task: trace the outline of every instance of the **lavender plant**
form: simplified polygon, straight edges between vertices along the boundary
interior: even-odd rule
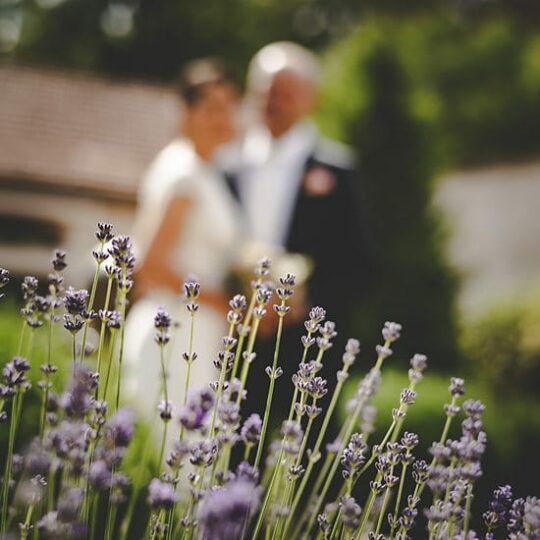
[[[373,365],[359,383],[352,399],[346,405],[347,415],[334,442],[326,440],[330,424],[337,415],[342,391],[361,348],[357,339],[348,340],[333,386],[319,374],[324,363],[332,362],[331,351],[337,331],[322,307],[311,308],[298,344],[298,368],[290,382],[280,379],[280,341],[296,279],[289,274],[281,278],[276,289],[268,280],[272,263],[266,258],[257,265],[249,299],[239,294],[232,298],[226,318],[228,329],[216,358],[197,361],[214,363],[217,377],[204,388],[191,388],[190,377],[197,354],[193,349],[193,335],[201,285],[192,279],[183,288],[189,319],[188,340],[182,360],[189,364],[185,381],[168,380],[165,355],[173,327],[171,316],[160,307],[154,316],[155,338],[161,365],[161,396],[155,419],[164,427],[159,441],[147,440],[137,468],[128,468],[125,458],[137,430],[144,429],[122,402],[121,368],[124,344],[124,325],[135,262],[128,237],[113,235],[111,224],[97,224],[96,274],[90,291],[64,288],[62,273],[67,264],[65,252],[56,251],[45,297],[38,294],[38,279],[28,275],[22,282],[23,299],[21,337],[16,355],[4,364],[0,389],[0,421],[8,441],[2,471],[0,538],[18,534],[22,538],[108,539],[125,538],[228,540],[253,538],[278,539],[292,538],[404,540],[423,527],[426,539],[469,539],[481,537],[471,527],[475,482],[482,474],[481,460],[488,440],[482,424],[483,404],[473,399],[462,401],[466,390],[463,379],[451,378],[440,439],[431,445],[429,461],[415,455],[420,436],[403,429],[418,397],[416,390],[428,365],[425,355],[417,354],[410,360],[409,384],[396,398],[396,407],[385,416],[386,430],[381,440],[371,441],[375,416],[373,401],[383,376],[383,368],[401,334],[401,325],[386,321]],[[486,540],[502,537],[518,540],[540,538],[540,502],[536,497],[515,498],[510,486],[500,486],[482,515]],[[269,380],[264,411],[243,411],[243,403],[249,388],[249,370],[256,357],[258,328],[275,294],[277,319],[274,356],[266,370]],[[40,376],[41,405],[34,438],[25,447],[19,439],[19,429],[33,375]],[[293,383],[294,391],[288,413],[276,435],[270,431],[275,385]],[[63,331],[70,342],[71,362],[63,366],[72,372],[62,390],[56,348]],[[33,334],[46,331],[46,363],[36,367]],[[99,326],[97,350],[89,352],[86,335],[91,323]],[[104,306],[95,306],[101,269],[106,275]],[[180,383],[184,390],[182,403],[171,403],[169,388]],[[151,453],[158,456],[151,480],[143,482],[142,468],[152,465]],[[140,513],[134,511],[140,498],[146,506],[145,525],[140,528]],[[462,416],[460,438],[450,439],[451,427]],[[0,289],[10,281],[9,271],[0,268]],[[168,431],[175,433],[173,445],[167,445]],[[332,386],[327,407],[321,404]]]

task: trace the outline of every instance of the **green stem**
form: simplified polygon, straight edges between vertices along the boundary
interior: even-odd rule
[[[101,322],[99,340],[98,352],[97,365],[97,372],[100,376],[101,372],[101,365],[105,335],[106,324],[106,320],[102,318]],[[105,301],[103,309],[105,312],[108,310],[110,299],[112,287],[113,279],[112,275],[108,278]],[[96,390],[96,396],[97,398],[98,387]]]
[[[31,522],[32,514],[34,509],[34,505],[32,504],[28,507],[23,527],[21,529],[21,537],[20,535],[21,540],[25,540],[28,538],[29,526]]]
[[[91,495],[91,516],[90,527],[89,540],[93,540],[95,538],[97,518],[97,513],[99,501],[99,496],[96,492]]]
[[[473,485],[470,481],[467,490],[465,508],[464,522],[463,529],[463,538],[467,538],[471,513],[472,493]]]
[[[236,376],[239,365],[240,359],[241,353],[242,355],[243,344],[245,340],[246,334],[242,333],[239,338],[239,342],[237,346],[236,352],[230,379],[232,381]],[[256,294],[257,288],[255,287],[253,291],[243,324],[244,328],[248,326],[250,322],[256,302]],[[261,283],[260,278],[257,282],[257,285]]]
[[[137,500],[142,484],[142,477],[153,446],[149,444],[144,444],[144,450],[143,448],[141,463],[136,468],[137,475],[134,479],[133,486],[125,516],[124,516],[120,530],[120,540],[126,540]]]
[[[88,306],[88,312],[92,311],[96,293],[99,274],[100,269],[102,263],[97,263],[96,268],[93,279],[90,295]],[[80,361],[84,361],[86,343],[89,321],[87,318],[84,322],[82,339],[81,344]],[[103,250],[104,243],[101,242],[100,250]]]
[[[258,442],[256,456],[254,464],[256,470],[258,470],[263,451],[265,438],[269,419],[273,395],[276,380],[275,373],[280,350],[280,346],[284,319],[284,314],[279,313],[279,318],[275,344],[273,362],[272,367],[272,371],[270,375],[269,388],[266,403],[264,417],[261,431],[261,435]],[[285,302],[282,299],[281,306],[285,306]]]
[[[47,509],[49,512],[53,510],[54,506],[55,491],[56,477],[56,465],[54,463],[50,465],[48,477],[47,494]]]
[[[260,318],[256,317],[254,321],[252,328],[250,332],[248,343],[246,351],[249,356],[253,351],[254,345],[260,322]],[[245,360],[242,367],[241,382],[239,391],[237,399],[237,403],[239,406],[241,401],[243,392],[245,388],[246,383],[249,370],[250,362]]]
[[[392,521],[390,535],[390,539],[394,538],[394,533],[397,525],[397,521],[399,513],[399,509],[403,492],[404,485],[407,467],[408,467],[408,463],[403,463],[402,466],[401,476],[394,508]]]
[[[372,509],[375,499],[374,493],[372,490],[370,493],[370,498],[362,516],[362,520],[360,526],[356,535],[353,539],[358,540],[362,537],[362,533],[364,529]]]
[[[272,493],[279,468],[279,462],[282,458],[282,452],[280,452],[278,459],[275,466],[274,473],[271,478],[263,504],[259,513],[253,535],[253,540],[256,539],[260,531],[268,505],[270,501],[270,496],[268,495]]]
[[[190,312],[190,325],[189,330],[188,353],[188,365],[186,378],[185,383],[183,404],[186,405],[188,395],[192,362],[193,345],[194,325],[194,318],[195,312]]]
[[[209,433],[209,437],[212,438],[214,437],[215,424],[217,413],[220,403],[222,395],[226,372],[227,364],[227,355],[230,350],[230,346],[225,346],[225,356],[221,367],[220,374],[216,396],[215,404],[214,409],[212,415],[211,423]],[[228,332],[228,339],[232,338],[234,328],[234,324],[230,324]]]
[[[162,381],[162,388],[164,399],[164,405],[166,413],[168,414],[169,403],[168,398],[167,383],[167,379],[164,358],[164,345],[161,343],[159,347],[160,351],[160,358]],[[164,424],[161,446],[160,451],[158,464],[158,468],[161,469],[167,434],[168,426],[168,422],[169,418],[165,417],[163,418]]]
[[[47,405],[49,393],[50,377],[50,370],[47,370],[47,372],[45,375],[45,387],[43,391],[43,395],[42,408],[40,422],[40,439],[42,442],[44,436],[46,417]],[[50,312],[48,342],[48,353],[47,366],[49,369],[51,365],[52,351],[53,323],[54,313],[54,309],[51,308]]]
[[[27,325],[25,320],[23,318],[20,334],[19,340],[18,351],[17,355],[21,357],[23,347],[24,339],[24,337]]]
[[[111,329],[111,334],[109,346],[108,363],[105,381],[102,398],[107,401],[107,396],[108,388],[113,360],[113,356],[116,342],[117,330],[115,329]],[[120,374],[117,375],[120,376]]]
[[[9,486],[11,478],[11,470],[14,446],[18,420],[17,417],[18,401],[20,398],[20,394],[18,393],[13,397],[12,406],[12,411],[10,425],[8,444],[8,449],[5,466],[2,489],[2,511],[0,523],[0,539],[5,536],[7,524],[7,516],[9,497]]]
[[[107,510],[106,526],[105,531],[104,540],[111,540],[114,530],[117,511],[117,505],[109,502]]]
[[[125,327],[126,299],[126,294],[122,290],[120,296],[120,309],[122,325],[120,332],[120,347],[118,359],[118,373],[117,380],[116,403],[116,410],[120,409],[119,408],[121,390],[122,370],[122,365],[124,349]]]
[[[383,502],[379,514],[375,534],[376,538],[379,533],[381,528],[383,519],[385,514],[387,505],[388,505],[391,488],[387,487],[383,498]],[[394,466],[391,466],[390,475],[393,475]]]

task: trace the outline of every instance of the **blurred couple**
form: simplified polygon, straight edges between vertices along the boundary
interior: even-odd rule
[[[185,67],[178,86],[182,105],[181,135],[159,153],[142,182],[134,234],[139,264],[137,279],[139,298],[131,309],[127,322],[126,355],[128,388],[148,418],[155,418],[151,402],[159,397],[159,359],[152,322],[158,306],[164,307],[179,324],[169,348],[169,393],[175,406],[182,403],[186,363],[181,357],[188,344],[188,316],[180,294],[183,282],[193,276],[202,285],[193,344],[198,356],[192,371],[191,388],[204,386],[218,377],[212,361],[221,346],[221,337],[227,333],[226,314],[231,293],[226,285],[231,275],[239,275],[238,265],[252,266],[262,254],[283,262],[280,272],[297,272],[305,282],[284,336],[280,363],[288,380],[277,386],[291,387],[290,377],[296,368],[301,350],[302,321],[312,305],[323,305],[332,321],[346,323],[351,303],[351,291],[360,270],[358,216],[352,182],[353,160],[349,149],[323,137],[309,118],[316,105],[320,70],[316,56],[294,43],[280,42],[263,47],[249,65],[246,96],[242,103],[238,85],[218,61],[199,60]],[[275,337],[264,329],[248,381],[248,400],[242,411],[263,413],[268,379],[263,370],[271,361]],[[287,408],[285,395],[275,401]]]

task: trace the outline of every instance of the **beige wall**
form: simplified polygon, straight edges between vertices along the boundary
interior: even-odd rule
[[[442,209],[450,233],[448,248],[448,254],[451,261],[462,273],[464,279],[459,302],[466,313],[474,314],[498,299],[523,295],[532,287],[540,288],[540,162],[510,164],[476,170],[455,172],[440,179],[435,195],[435,205]]]

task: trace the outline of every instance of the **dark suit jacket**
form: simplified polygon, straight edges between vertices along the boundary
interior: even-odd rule
[[[310,305],[320,305],[326,309],[328,318],[335,321],[343,332],[347,331],[350,312],[362,287],[362,282],[366,271],[367,261],[364,255],[364,248],[361,206],[355,183],[358,179],[356,169],[350,157],[343,156],[343,150],[330,141],[321,138],[319,144],[306,162],[304,169],[304,176],[300,185],[287,239],[286,246],[289,251],[302,253],[311,257],[315,264],[308,288]]]

